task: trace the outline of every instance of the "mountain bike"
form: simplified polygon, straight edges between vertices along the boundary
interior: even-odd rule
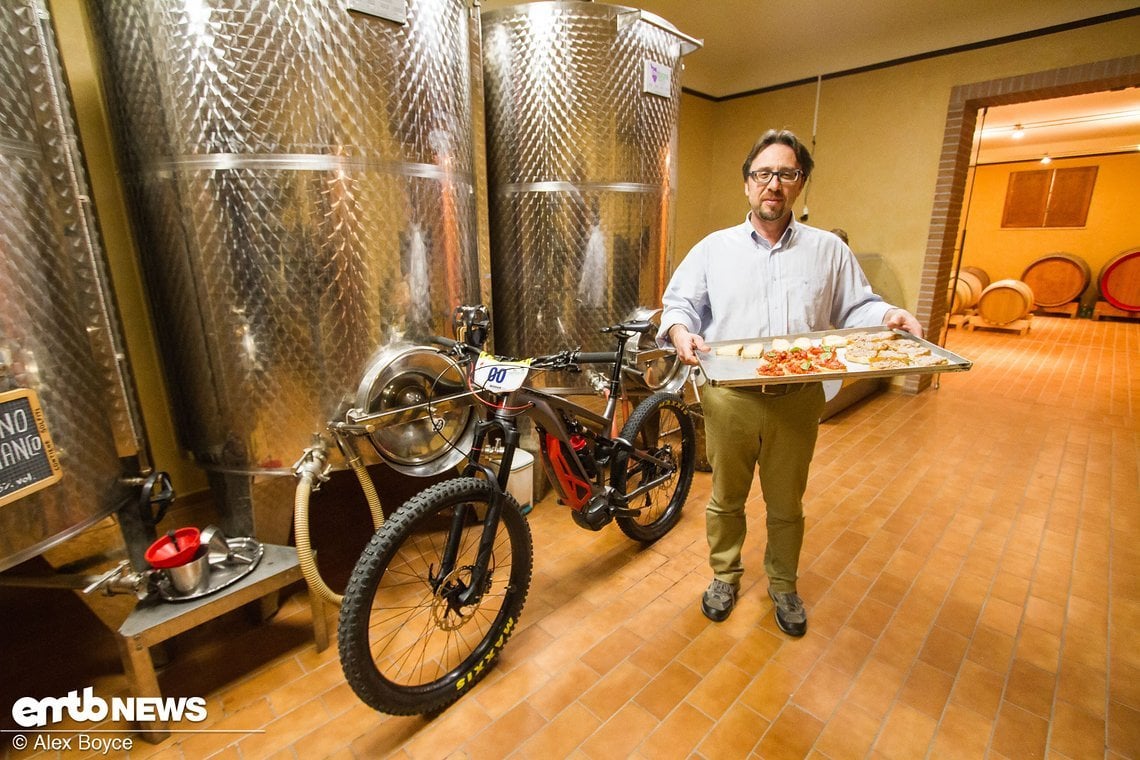
[[[468,393],[480,411],[460,476],[432,485],[411,498],[388,518],[370,540],[354,568],[344,594],[339,620],[339,654],[345,676],[355,693],[377,711],[400,715],[436,712],[459,698],[487,674],[519,622],[532,577],[533,548],[529,524],[506,486],[520,439],[519,418],[533,420],[543,464],[552,485],[577,525],[596,532],[613,521],[628,537],[647,544],[665,535],[678,523],[693,479],[696,435],[685,405],[676,392],[655,392],[639,403],[616,436],[612,434],[620,392],[622,356],[628,341],[655,328],[647,321],[624,322],[602,329],[616,338],[614,352],[565,351],[521,360],[489,355],[484,349],[490,317],[484,306],[457,309],[457,339],[432,339],[463,370]],[[612,365],[603,389],[605,407],[600,413],[568,398],[533,386],[531,379],[542,371],[578,372],[588,365]],[[430,401],[418,407],[443,430],[442,411],[464,392],[452,386],[437,393],[438,409]],[[490,445],[495,447],[497,464],[486,461]]]

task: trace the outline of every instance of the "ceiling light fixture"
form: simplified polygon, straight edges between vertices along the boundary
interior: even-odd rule
[[[1024,137],[1024,127],[1020,124],[1015,124],[1011,135],[1012,139],[1019,140]]]
[[[1052,162],[1052,158],[1047,153],[1043,155],[1040,161],[1043,164],[1049,164]]]

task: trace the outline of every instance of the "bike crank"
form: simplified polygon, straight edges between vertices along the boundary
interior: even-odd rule
[[[571,510],[571,515],[576,524],[589,530],[599,531],[611,522],[614,516],[608,494],[600,494],[595,496],[580,510]]]

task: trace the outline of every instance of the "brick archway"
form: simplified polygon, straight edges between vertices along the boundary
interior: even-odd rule
[[[948,109],[938,177],[916,313],[932,337],[942,334],[947,316],[946,298],[958,233],[977,115],[982,108],[1089,93],[1131,86],[1140,86],[1140,56],[1130,56],[1089,64],[958,86],[952,90]],[[932,375],[906,377],[904,392],[915,393],[930,385]]]

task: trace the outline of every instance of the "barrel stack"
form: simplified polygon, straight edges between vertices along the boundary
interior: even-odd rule
[[[1033,314],[1066,315],[1073,319],[1082,314],[1097,319],[1107,317],[1140,321],[1140,246],[1121,252],[1104,263],[1094,280],[1089,263],[1080,255],[1069,252],[1052,252],[1036,257],[1021,273],[1020,278],[1001,279],[991,282],[987,271],[975,266],[962,266],[947,290],[948,323],[951,327],[988,328],[1026,333]]]
[[[1014,279],[1002,279],[992,282],[986,270],[975,266],[963,266],[949,289],[947,296],[950,314],[948,322],[953,327],[962,326],[969,330],[981,327],[1017,332],[1023,334],[1028,331],[1030,320],[1037,300],[1034,291],[1025,281]]]

